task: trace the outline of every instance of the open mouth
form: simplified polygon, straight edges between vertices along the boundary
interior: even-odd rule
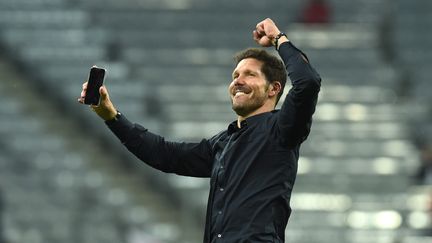
[[[245,95],[245,93],[241,91],[237,91],[239,92],[236,92],[234,96],[237,97],[243,95]]]
[[[236,97],[243,95],[248,94],[251,92],[250,88],[248,88],[244,86],[239,86],[235,88],[233,92],[233,96]]]

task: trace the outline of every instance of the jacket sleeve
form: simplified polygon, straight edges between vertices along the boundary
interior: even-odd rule
[[[305,54],[298,49],[290,42],[286,42],[279,46],[279,53],[285,65],[292,87],[286,96],[281,108],[280,114],[277,122],[281,141],[290,146],[295,146],[301,144],[307,137],[310,131],[312,120],[312,116],[315,110],[321,83],[321,79],[319,75],[310,64]]]
[[[152,167],[167,173],[175,173],[181,175],[197,177],[210,177],[212,165],[212,149],[209,141],[205,139],[198,143],[178,143],[166,141],[163,137],[152,133],[143,127],[137,124],[133,124],[122,115],[114,122],[105,122],[109,128],[120,140],[124,146],[138,158]]]

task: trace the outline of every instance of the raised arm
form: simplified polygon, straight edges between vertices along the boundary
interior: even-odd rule
[[[321,79],[319,75],[309,63],[307,57],[290,42],[285,42],[279,45],[279,53],[284,62],[289,77],[291,81],[292,87],[286,96],[281,108],[278,123],[281,135],[286,142],[291,145],[299,144],[306,139],[310,131],[312,120],[312,116],[315,110],[316,105],[320,89]]]
[[[96,114],[103,119],[110,129],[120,140],[125,147],[137,157],[144,162],[152,167],[167,173],[175,173],[181,175],[197,177],[210,177],[212,165],[212,149],[209,141],[204,139],[199,143],[177,143],[167,141],[162,137],[152,133],[138,124],[133,124],[117,111],[110,99],[106,86],[100,87],[101,101],[99,106],[90,106]],[[78,102],[83,103],[83,98],[85,95],[87,86],[85,82]]]
[[[281,140],[288,145],[293,146],[299,144],[305,140],[309,134],[312,121],[312,116],[315,110],[319,91],[320,91],[321,79],[319,75],[310,64],[308,59],[304,53],[303,53],[291,43],[285,35],[281,35],[281,32],[276,25],[271,19],[266,19],[256,25],[256,29],[253,33],[254,40],[263,47],[275,46],[286,67],[287,72],[292,84],[292,87],[286,96],[279,115],[278,124]]]
[[[156,169],[169,173],[175,173],[181,175],[197,177],[210,177],[212,164],[212,149],[209,141],[204,139],[199,143],[179,143],[167,141],[162,137],[152,133],[138,124],[133,124],[122,115],[118,115],[116,120],[105,121],[110,129],[120,140],[126,147],[131,152],[142,161]]]

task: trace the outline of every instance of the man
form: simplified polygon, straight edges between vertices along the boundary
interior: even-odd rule
[[[275,46],[283,62],[263,50],[249,49],[236,56],[237,65],[232,74],[232,81],[228,89],[232,102],[232,107],[238,116],[237,120],[231,123],[226,130],[209,139],[204,139],[198,143],[177,143],[165,141],[163,137],[151,133],[140,125],[133,124],[117,111],[111,102],[106,87],[100,87],[101,101],[100,106],[92,106],[93,110],[103,119],[111,130],[129,150],[148,165],[165,172],[197,177],[210,177],[210,189],[207,210],[204,242],[284,242],[284,232],[290,213],[289,200],[296,176],[300,145],[308,136],[320,86],[321,78],[310,65],[306,56],[296,48],[278,28],[272,20],[267,18],[258,24],[253,32],[253,39],[263,47]],[[281,110],[274,110],[284,87],[287,77],[287,71],[293,86],[284,101]],[[83,103],[87,84],[84,83],[79,102]]]

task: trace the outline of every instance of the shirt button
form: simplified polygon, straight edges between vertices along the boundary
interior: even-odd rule
[[[223,169],[225,167],[222,165],[221,164],[220,169]]]
[[[224,188],[220,188],[220,191],[223,192],[224,190]]]
[[[217,237],[220,238],[223,236],[220,234],[218,234]]]
[[[218,211],[218,214],[221,215],[222,213],[222,211]]]

